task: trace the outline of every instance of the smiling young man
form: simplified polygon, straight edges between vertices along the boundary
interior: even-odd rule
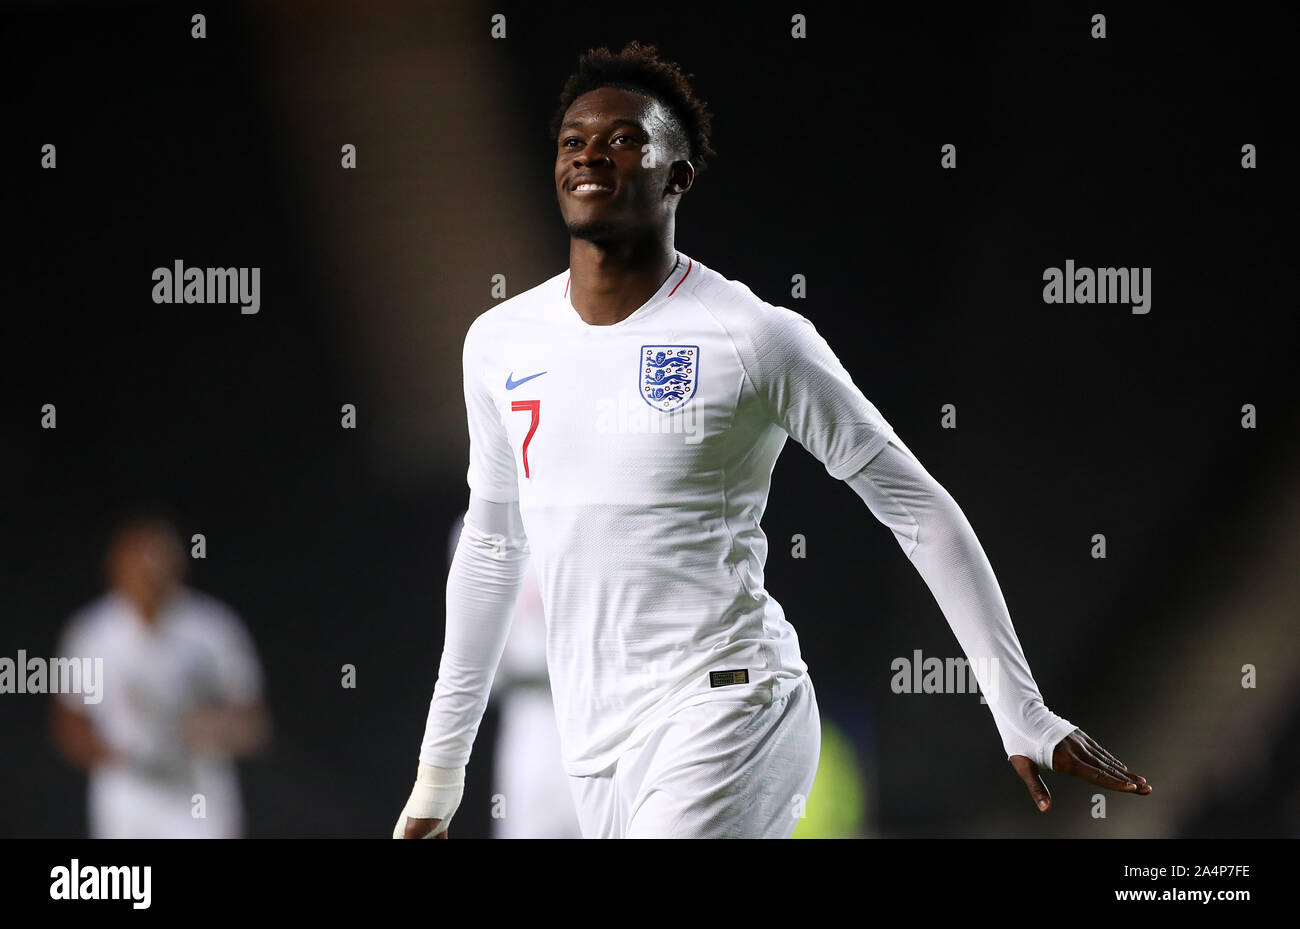
[[[677,66],[660,60],[654,48],[632,43],[621,52],[589,51],[564,88],[554,125],[556,193],[570,239],[570,269],[482,314],[469,329],[464,345],[464,387],[470,434],[469,510],[448,577],[446,637],[413,791],[394,828],[394,837],[444,837],[463,793],[464,771],[503,647],[526,562],[532,557],[546,612],[548,661],[565,764],[585,837],[789,837],[811,787],[819,759],[820,727],[815,693],[793,627],[763,585],[767,541],[760,527],[774,463],[791,436],[859,494],[875,517],[889,527],[929,587],[977,673],[1010,760],[1041,810],[1051,802],[1038,770],[1061,770],[1110,789],[1146,794],[1151,788],[1087,735],[1047,708],[1029,671],[989,562],[956,502],[923,468],[805,317],[767,303],[674,247],[675,210],[710,156],[709,116]],[[630,401],[640,413],[609,426],[608,409]],[[694,429],[671,428],[674,419],[688,416]]]

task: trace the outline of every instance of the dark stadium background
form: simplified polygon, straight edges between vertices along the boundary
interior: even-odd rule
[[[1040,817],[1005,760],[989,712],[971,695],[899,696],[889,691],[894,656],[960,654],[940,611],[891,536],[852,493],[791,441],[776,470],[768,514],[768,585],[797,628],[824,714],[853,738],[868,788],[865,834],[889,836],[1295,836],[1300,833],[1300,659],[1295,628],[1300,591],[1300,414],[1296,386],[1293,102],[1282,94],[1291,33],[1249,9],[1112,11],[1106,40],[1089,39],[1090,6],[998,5],[926,15],[807,3],[809,39],[789,38],[791,10],[688,4],[314,4],[9,4],[4,11],[6,296],[0,431],[0,655],[52,654],[62,623],[100,590],[99,563],[112,516],[132,500],[165,500],[209,547],[191,582],[231,604],[250,626],[266,670],[274,746],[241,768],[251,836],[386,836],[409,790],[441,642],[447,530],[467,498],[459,344],[499,272],[514,295],[565,268],[567,243],[554,200],[546,125],[560,86],[584,48],[640,38],[684,65],[715,113],[715,160],[678,212],[678,248],[814,321],[868,395],[965,510],[993,564],[1044,698],[1152,781],[1151,798],[1111,796],[1105,821],[1090,817],[1092,786],[1047,773],[1057,807]],[[84,781],[53,752],[44,697],[0,695],[0,837],[76,836],[84,830]],[[262,268],[262,311],[151,303],[153,267],[186,264]],[[1152,266],[1151,313],[1114,305],[1044,305],[1041,272],[1070,258],[1082,266]],[[457,835],[487,835],[493,711],[479,737]],[[939,169],[939,146],[957,144],[958,170]],[[39,429],[41,404],[57,404],[58,430]],[[358,405],[359,429],[339,428],[341,404]],[[43,143],[58,145],[58,170],[38,168]],[[206,13],[208,38],[190,39],[190,13]],[[341,144],[357,145],[358,169],[339,168]],[[1259,689],[1240,687],[1242,664],[1258,666]],[[1245,142],[1258,146],[1258,170],[1239,167]],[[808,299],[789,299],[794,273],[807,275]],[[1258,407],[1258,429],[1240,428],[1242,404]],[[339,687],[342,664],[357,665],[357,689]],[[940,429],[940,408],[956,405],[958,429]],[[490,38],[490,16],[506,14],[507,38]],[[1089,557],[1096,532],[1107,535],[1108,558]],[[806,535],[807,558],[789,557],[794,533]]]

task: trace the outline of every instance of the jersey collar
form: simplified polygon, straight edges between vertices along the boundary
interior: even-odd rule
[[[678,251],[676,264],[656,293],[649,298],[645,303],[624,319],[611,325],[593,325],[585,322],[571,302],[569,287],[571,276],[571,272],[563,276],[563,282],[560,286],[560,300],[564,314],[575,327],[592,332],[615,331],[633,324],[664,304],[675,295],[686,281],[699,273],[698,264],[685,254]]]

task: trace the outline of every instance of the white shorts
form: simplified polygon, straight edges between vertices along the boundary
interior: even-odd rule
[[[568,776],[581,828],[585,838],[789,838],[798,822],[816,774],[821,742],[820,718],[812,682],[806,678],[770,706],[742,700],[719,699],[689,706],[668,715],[641,744],[623,754],[614,765],[594,776]]]
[[[88,823],[91,838],[239,838],[242,834],[243,822],[241,798],[235,769],[227,762],[208,759],[197,763],[194,780],[184,779],[174,783],[156,781],[119,766],[101,766],[91,774],[88,786],[89,800]],[[202,795],[201,807],[194,799]]]

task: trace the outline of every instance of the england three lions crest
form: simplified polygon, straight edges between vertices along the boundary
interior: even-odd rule
[[[698,380],[699,347],[694,345],[650,345],[641,347],[639,386],[641,395],[649,406],[664,413],[685,406],[695,393]]]

